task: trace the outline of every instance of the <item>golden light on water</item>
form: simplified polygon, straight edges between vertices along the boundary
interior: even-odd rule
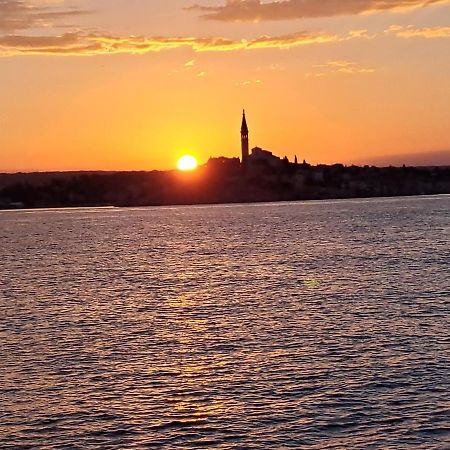
[[[198,166],[198,163],[196,158],[191,155],[185,155],[178,159],[177,166],[178,170],[183,171],[191,171],[195,170]]]

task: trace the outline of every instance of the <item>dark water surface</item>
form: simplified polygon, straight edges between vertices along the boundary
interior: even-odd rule
[[[290,449],[450,449],[450,196],[233,206],[2,212],[0,220],[0,449],[139,449],[151,448]]]

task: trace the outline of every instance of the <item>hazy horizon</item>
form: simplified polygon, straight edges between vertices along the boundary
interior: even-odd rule
[[[436,166],[443,167],[450,166],[450,151],[440,151],[436,152],[428,152],[400,155],[386,155],[359,161],[354,161],[346,162],[338,161],[326,163],[316,162],[311,164],[315,165],[328,164],[326,165],[339,164],[360,166],[369,165],[379,167],[387,167],[389,166],[400,167],[404,165],[412,167],[425,167]],[[54,169],[56,170],[20,169],[16,170],[12,169],[7,171],[0,171],[0,174],[30,173],[86,172],[112,172],[133,171],[176,170],[176,166],[164,169],[150,168],[145,169],[139,168],[130,168],[125,170],[120,168],[114,169],[90,168],[84,169],[74,168],[70,168],[62,170]],[[201,165],[206,164],[208,160],[200,161]],[[226,156],[229,157],[239,157],[239,154]],[[213,157],[219,157],[222,155],[217,155]]]

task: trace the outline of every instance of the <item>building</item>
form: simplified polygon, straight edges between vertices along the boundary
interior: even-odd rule
[[[244,109],[243,113],[241,129],[241,141],[242,159],[242,163],[244,166],[247,164],[249,156],[249,132],[246,120],[245,111]]]
[[[283,160],[275,155],[271,152],[263,149],[259,147],[253,147],[250,158],[250,163],[254,166],[264,166],[276,169],[280,168],[283,162]]]
[[[244,109],[243,113],[241,129],[241,139],[242,161],[244,168],[249,166],[255,168],[264,166],[276,169],[280,168],[283,162],[283,160],[272,153],[259,147],[254,147],[251,151],[251,155],[249,149],[249,131]]]

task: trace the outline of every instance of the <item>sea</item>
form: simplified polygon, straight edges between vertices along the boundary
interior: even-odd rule
[[[5,211],[0,214],[0,449],[8,449],[347,449],[450,449],[450,196],[416,197],[235,205]]]

